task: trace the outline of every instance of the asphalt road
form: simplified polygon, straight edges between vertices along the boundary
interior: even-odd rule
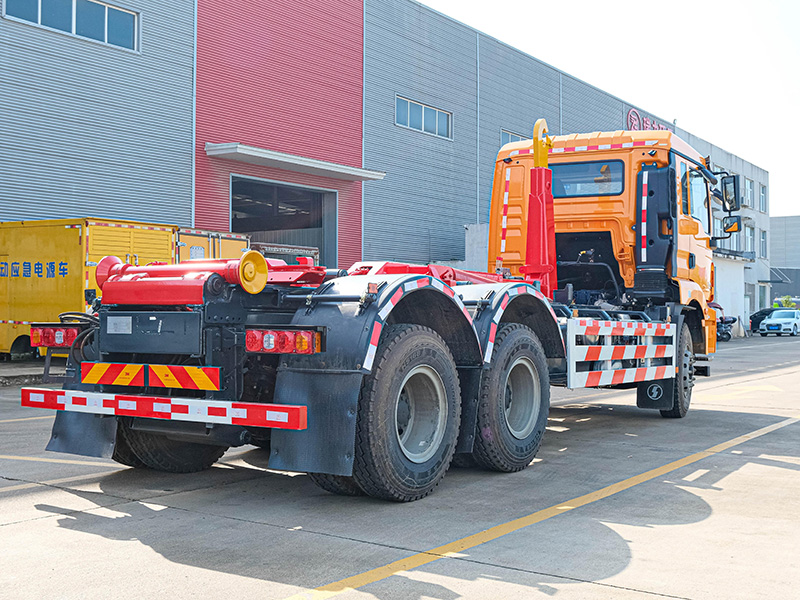
[[[229,451],[210,472],[179,476],[121,467],[112,461],[44,452],[53,418],[42,411],[18,407],[19,388],[0,388],[0,599],[233,598],[375,598],[383,600],[480,598],[631,599],[640,598],[797,599],[800,569],[800,338],[758,338],[723,343],[713,363],[713,377],[698,380],[689,417],[682,420],[664,420],[656,413],[636,409],[634,392],[555,390],[549,430],[535,464],[517,475],[453,468],[432,496],[411,504],[397,504],[328,495],[302,475],[267,471],[265,453],[251,446]]]

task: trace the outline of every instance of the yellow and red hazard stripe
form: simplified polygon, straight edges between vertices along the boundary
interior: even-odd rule
[[[90,363],[86,362],[81,364],[81,382],[86,384],[105,385],[138,386],[147,386],[167,388],[215,391],[220,391],[220,369],[216,367],[201,367],[162,365],[150,365],[115,363]]]
[[[200,367],[157,365],[148,365],[149,386],[182,389],[207,390],[216,391],[220,390],[220,369],[216,367]]]
[[[130,386],[145,386],[145,365],[117,363],[89,363],[85,362],[81,364],[81,382],[87,384],[119,385]]]

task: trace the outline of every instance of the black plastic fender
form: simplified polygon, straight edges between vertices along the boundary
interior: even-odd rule
[[[468,324],[475,356],[480,354],[480,345],[468,312],[454,290],[431,275],[353,275],[335,279],[315,292],[326,300],[315,303],[313,293],[306,304],[297,309],[291,324],[298,327],[325,327],[325,352],[311,355],[283,355],[278,369],[274,400],[276,404],[303,405],[308,406],[308,428],[302,431],[272,430],[270,467],[284,470],[348,475],[352,473],[358,400],[364,375],[371,370],[381,332],[394,311],[405,298],[424,290],[421,298],[431,299],[426,294],[436,293],[437,301],[443,298],[452,305]],[[350,297],[361,296],[367,292],[368,284],[378,284],[378,300],[367,305],[358,301],[335,302],[335,295]]]

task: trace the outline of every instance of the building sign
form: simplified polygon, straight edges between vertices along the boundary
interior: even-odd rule
[[[632,108],[627,112],[627,129],[635,131],[646,130],[669,130],[669,128],[664,125],[660,124],[646,116],[642,117],[637,110]]]

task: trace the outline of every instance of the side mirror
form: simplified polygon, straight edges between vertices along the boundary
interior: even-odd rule
[[[739,211],[741,207],[741,193],[740,176],[736,175],[730,175],[722,178],[722,201],[724,210],[729,213]]]
[[[727,216],[723,218],[723,224],[722,224],[724,233],[729,234],[736,233],[740,232],[742,228],[741,222],[741,217],[737,215],[738,216]]]

